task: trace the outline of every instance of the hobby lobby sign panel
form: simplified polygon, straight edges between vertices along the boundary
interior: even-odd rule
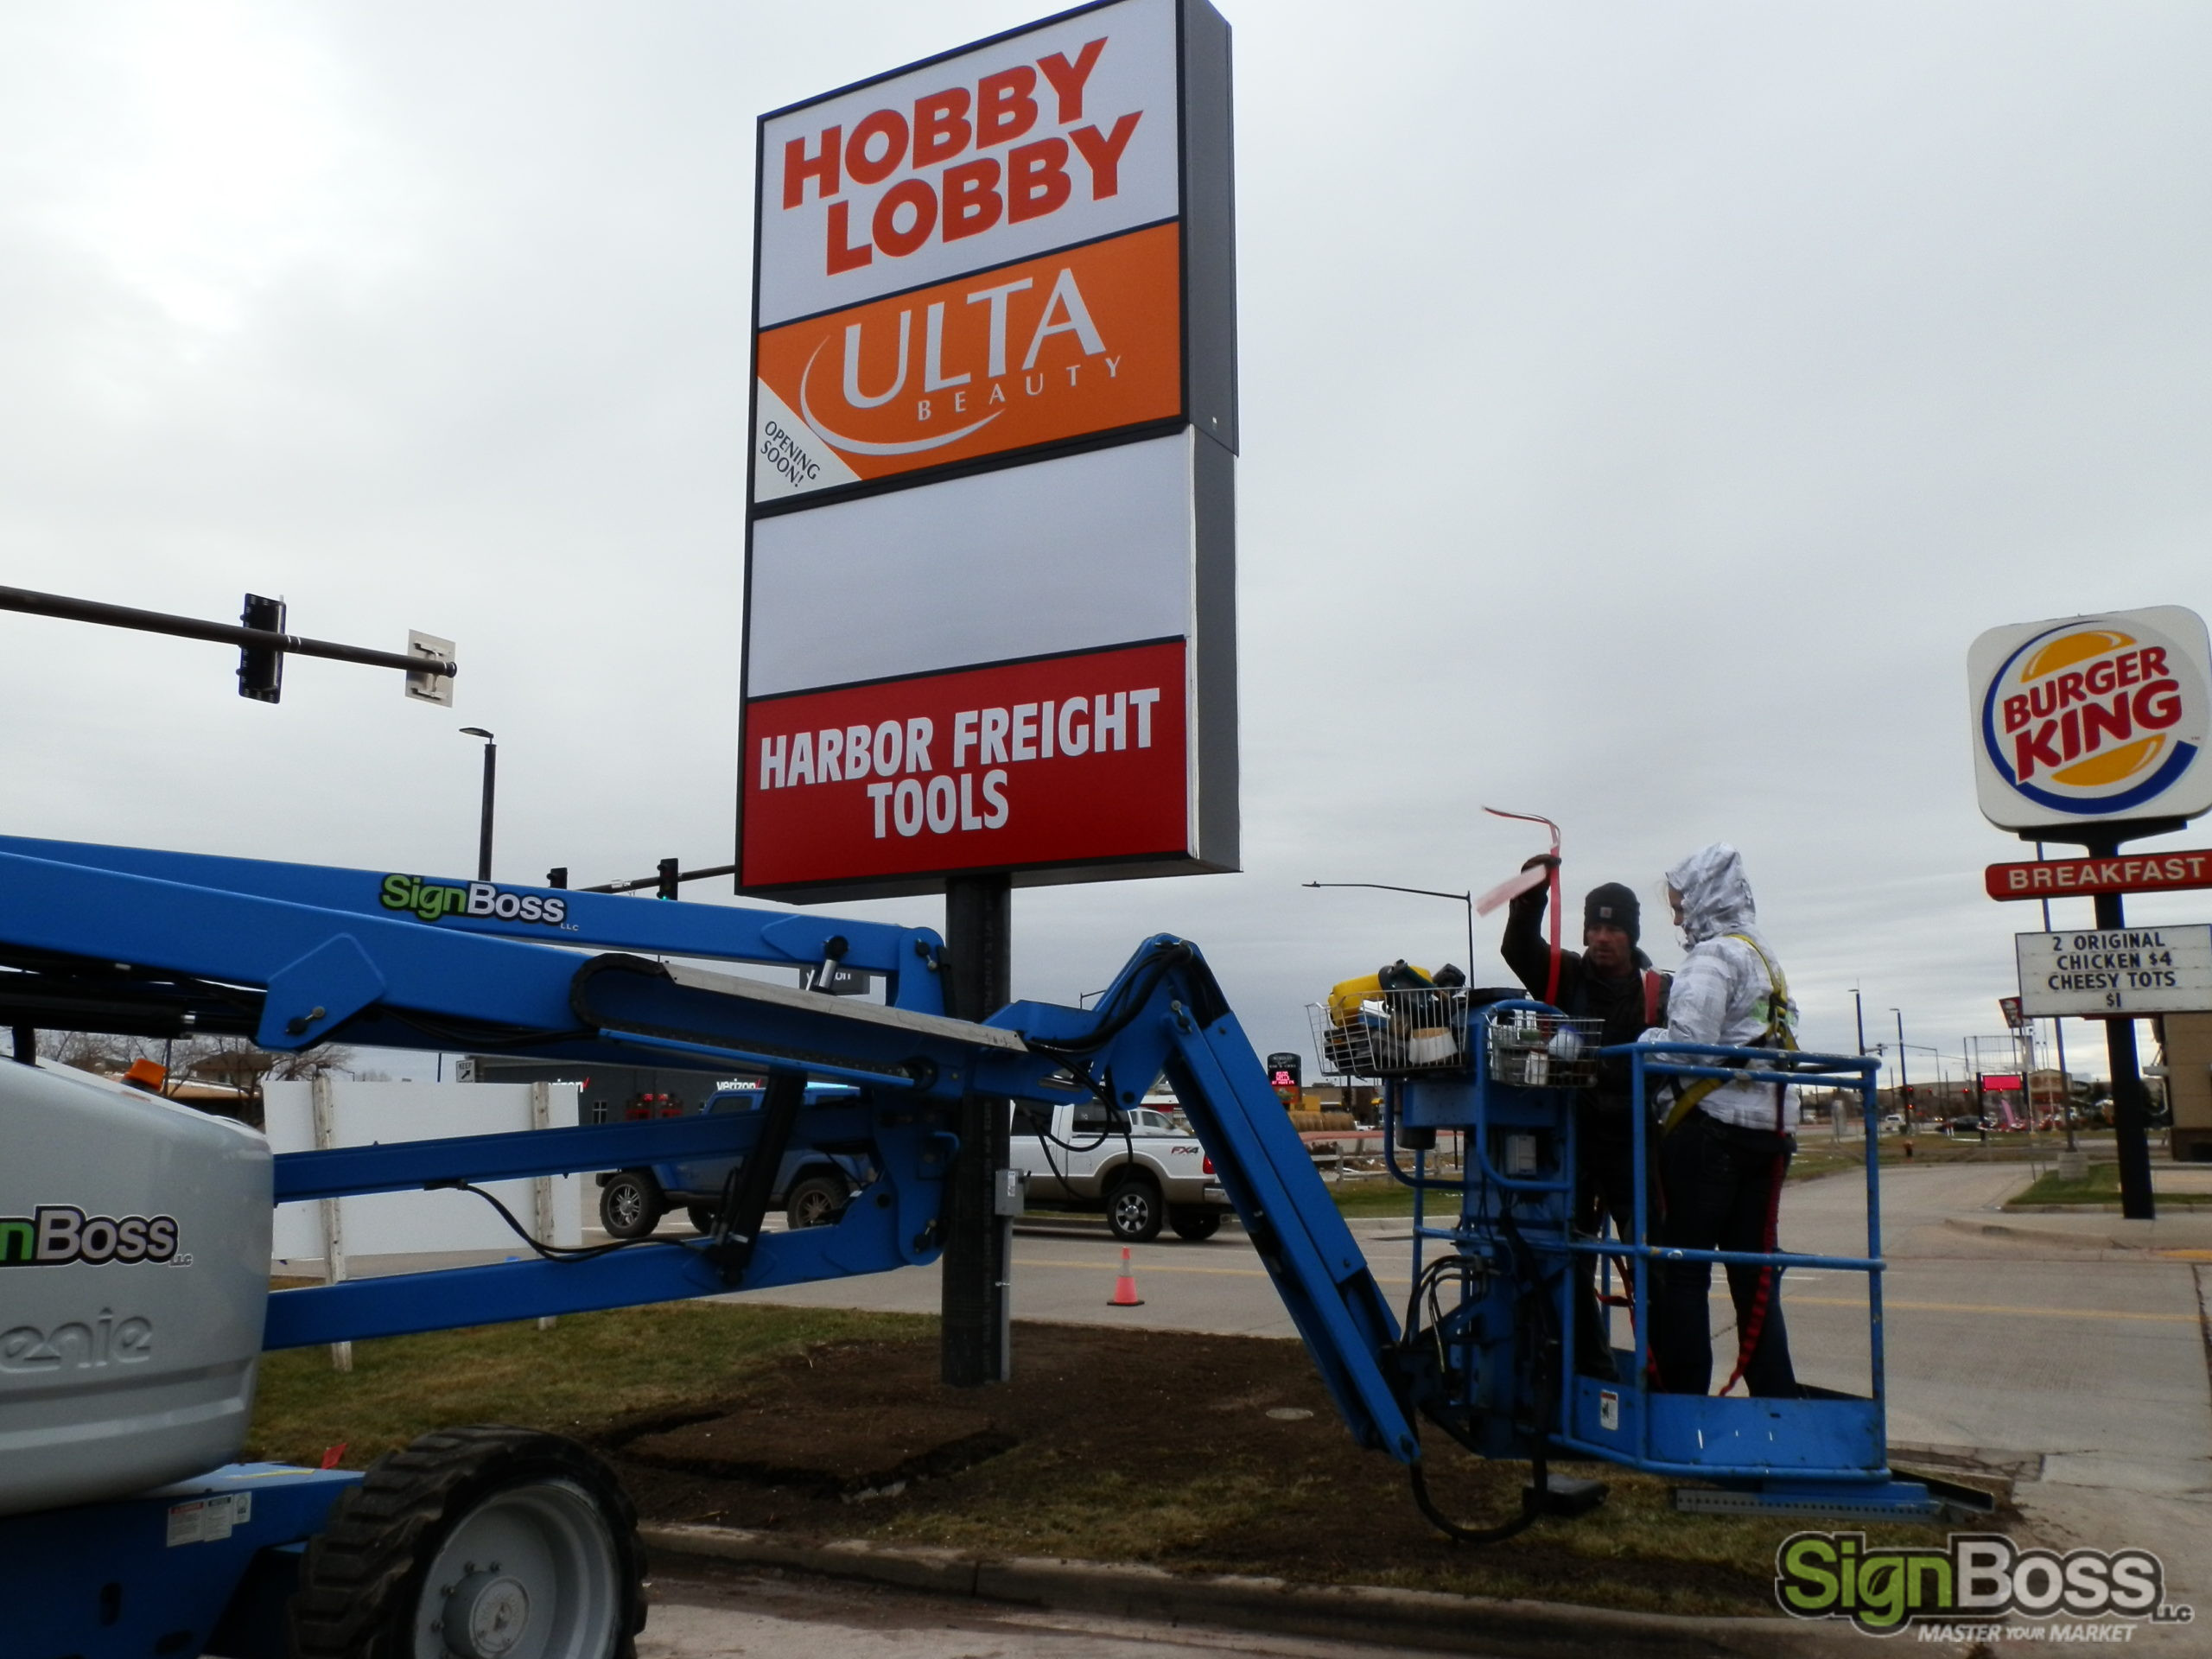
[[[739,868],[741,890],[810,899],[931,890],[948,873],[1011,868],[1024,883],[1234,868],[1236,860],[1233,464],[1236,433],[1228,27],[1204,0],[1110,0],[770,114],[760,124]]]

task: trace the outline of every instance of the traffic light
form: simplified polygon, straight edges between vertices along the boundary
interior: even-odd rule
[[[565,890],[569,886],[569,867],[556,867],[549,870],[546,880],[547,887]]]
[[[673,857],[658,860],[656,897],[660,899],[673,900],[677,899],[679,876],[679,859]]]
[[[249,645],[242,647],[238,673],[240,696],[273,704],[280,702],[283,653],[276,648]],[[284,601],[247,594],[245,597],[240,625],[258,631],[282,633],[285,631],[286,607]]]

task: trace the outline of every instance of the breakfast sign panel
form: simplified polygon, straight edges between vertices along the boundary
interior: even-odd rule
[[[960,872],[1009,871],[1017,885],[1233,870],[1239,860],[1235,601],[1236,329],[1229,27],[1206,0],[1103,0],[771,113],[760,128],[737,866],[740,892],[807,903],[934,892]]]

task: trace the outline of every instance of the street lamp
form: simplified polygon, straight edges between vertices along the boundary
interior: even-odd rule
[[[1860,988],[1855,986],[1850,988],[1854,1002],[1854,1014],[1859,1055],[1863,1058],[1867,1052],[1864,1026],[1862,997]],[[1840,1142],[1840,1108],[1831,1106],[1832,1139]],[[1871,1122],[1873,1115],[1870,1106],[1866,1114]],[[1878,1081],[1875,1093],[1878,1094]]]
[[[489,881],[492,873],[496,763],[496,743],[493,733],[480,727],[460,728],[461,733],[484,741],[480,825],[477,876],[480,880]]]
[[[1440,898],[1462,903],[1466,908],[1467,929],[1467,962],[1465,969],[1471,979],[1474,970],[1474,896],[1471,892],[1454,893],[1368,882],[1328,882],[1309,881],[1301,885],[1307,888],[1361,888],[1402,893]]]
[[[1890,1010],[1896,1017],[1898,1048],[1900,1085],[1900,1109],[1909,1125],[1910,1119],[1910,1103],[1909,1076],[1901,1011],[1894,1007]]]

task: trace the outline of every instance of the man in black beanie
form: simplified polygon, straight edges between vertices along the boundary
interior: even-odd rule
[[[1656,972],[1640,947],[1640,905],[1632,888],[1608,882],[1590,891],[1584,902],[1583,950],[1560,951],[1557,1007],[1569,1016],[1599,1020],[1603,1046],[1632,1043],[1648,1028],[1665,1023],[1668,976]],[[1596,1082],[1577,1100],[1578,1226],[1594,1237],[1610,1216],[1617,1236],[1632,1239],[1636,1233],[1631,1074],[1625,1060],[1601,1061]],[[1533,998],[1544,998],[1551,973],[1551,952],[1541,926],[1549,895],[1541,885],[1511,901],[1500,954]],[[1576,1340],[1578,1369],[1586,1375],[1611,1377],[1615,1370],[1594,1288],[1595,1259],[1586,1256]],[[1656,1236],[1658,1189],[1655,1179],[1647,1196],[1647,1230]],[[1529,859],[1524,869],[1558,861],[1548,855]]]

